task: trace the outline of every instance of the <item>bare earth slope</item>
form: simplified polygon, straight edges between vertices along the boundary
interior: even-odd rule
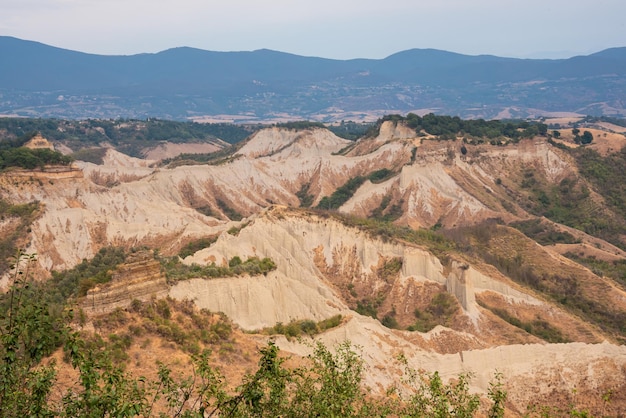
[[[62,177],[39,171],[36,176],[3,174],[0,178],[0,193],[12,202],[40,201],[42,212],[31,228],[29,252],[37,252],[41,279],[49,275],[49,271],[70,268],[107,245],[156,248],[165,255],[176,255],[186,243],[204,237],[220,235],[215,243],[186,258],[183,263],[226,265],[232,257],[270,257],[278,267],[266,275],[213,279],[196,278],[171,284],[167,293],[174,299],[192,299],[197,306],[224,313],[246,331],[302,319],[322,320],[341,313],[343,325],[318,336],[329,345],[348,339],[359,346],[367,365],[367,383],[382,390],[399,380],[402,367],[393,360],[403,353],[411,366],[452,377],[465,370],[474,373],[473,390],[485,392],[496,370],[503,373],[513,410],[520,415],[530,402],[568,402],[574,387],[579,398],[591,404],[609,389],[614,392],[613,413],[626,414],[626,348],[613,333],[587,321],[539,291],[514,280],[470,252],[444,251],[428,238],[418,242],[380,228],[368,229],[349,225],[351,216],[366,218],[388,214],[396,226],[449,228],[474,225],[492,217],[506,222],[532,218],[527,211],[532,197],[520,184],[532,177],[536,181],[555,185],[578,174],[568,154],[539,138],[505,146],[467,145],[463,153],[461,141],[422,140],[403,127],[387,121],[378,137],[348,142],[321,128],[300,131],[272,128],[257,132],[229,159],[217,165],[156,167],[149,161],[132,159],[109,149],[103,165],[81,164],[82,176]],[[499,225],[489,243],[501,259],[519,257],[546,277],[557,271],[594,303],[608,305],[616,316],[626,311],[626,293],[622,287],[559,255],[559,248],[543,247],[511,228]],[[314,206],[358,175],[366,179],[334,214],[297,209],[307,195]],[[502,309],[523,322],[546,325],[564,343],[548,344],[539,336],[502,319]],[[588,244],[623,259],[623,253],[601,240],[581,234],[579,246]],[[426,312],[436,316],[441,309],[438,325],[426,332],[406,330],[424,320]],[[304,355],[310,346],[279,338],[282,349]],[[386,169],[383,179],[372,175]]]
[[[336,220],[280,208],[275,208],[257,217],[236,236],[225,234],[212,246],[185,259],[185,263],[224,264],[235,255],[269,257],[276,261],[278,269],[266,276],[208,280],[194,279],[177,283],[169,290],[172,298],[192,300],[200,307],[225,313],[244,329],[252,330],[300,319],[323,319],[341,313],[346,319],[343,325],[320,336],[325,343],[332,345],[348,339],[358,346],[368,366],[368,384],[382,389],[399,381],[401,366],[388,363],[402,353],[413,368],[439,372],[448,379],[464,371],[475,374],[474,390],[484,393],[496,372],[503,373],[514,406],[521,412],[525,405],[553,396],[556,390],[560,396],[567,396],[566,387],[576,387],[582,397],[593,397],[600,388],[625,387],[626,347],[605,343],[602,333],[549,303],[523,290],[501,277],[491,277],[472,267],[453,262],[445,267],[438,258],[417,246],[381,240],[357,229],[345,226]],[[420,302],[413,298],[397,299],[396,295],[416,295],[420,288],[429,285],[441,285],[454,295],[459,307],[455,321],[448,327],[439,326],[426,334],[388,329],[378,321],[349,310],[350,301],[342,296],[341,288],[350,282],[355,288],[367,281],[373,282],[378,289],[390,289],[383,295],[391,299],[396,311],[413,310]],[[548,345],[528,335],[524,336],[476,304],[476,295],[497,295],[520,309],[524,306],[537,314],[548,315],[576,340],[576,328],[588,331],[577,336],[595,344],[577,343]],[[381,278],[378,269],[381,259],[401,258],[402,268],[395,278]],[[308,354],[309,346],[279,338],[279,344],[283,349],[302,355]],[[626,300],[626,292],[617,289],[616,298]],[[608,372],[613,374],[611,378],[596,379]],[[330,270],[340,271],[331,276],[324,273]]]

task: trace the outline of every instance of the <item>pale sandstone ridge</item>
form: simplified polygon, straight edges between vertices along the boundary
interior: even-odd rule
[[[168,292],[168,288],[165,277],[161,270],[160,263],[153,258],[151,252],[138,252],[128,257],[127,261],[113,272],[111,282],[89,290],[80,306],[88,314],[101,314],[108,313],[120,308],[128,308],[135,299],[143,301],[166,296]]]
[[[83,176],[83,172],[77,167],[73,165],[68,166],[47,166],[43,169],[32,170],[20,169],[12,169],[2,174],[8,178],[19,178],[27,180],[34,179],[53,181],[56,180],[81,179]]]
[[[555,390],[567,393],[566,388],[575,387],[587,395],[603,385],[626,387],[626,374],[618,372],[626,369],[626,347],[609,344],[511,344],[490,340],[492,320],[475,302],[476,293],[489,292],[500,295],[514,304],[547,307],[546,303],[501,279],[490,277],[471,266],[455,262],[446,268],[434,255],[418,247],[370,237],[367,233],[345,226],[331,218],[323,218],[279,208],[274,209],[250,219],[251,223],[236,235],[224,234],[209,248],[199,251],[183,261],[188,264],[223,264],[236,255],[244,259],[249,256],[270,257],[277,263],[277,270],[264,276],[221,279],[196,279],[177,283],[168,294],[175,299],[191,299],[199,307],[223,312],[244,329],[257,329],[300,319],[324,319],[341,312],[345,319],[342,325],[317,337],[328,345],[335,345],[347,339],[357,346],[367,364],[366,382],[380,390],[399,381],[403,367],[392,360],[402,353],[413,368],[439,372],[446,380],[466,371],[475,374],[472,390],[485,392],[497,371],[503,373],[513,405],[521,413],[528,403]],[[339,289],[342,280],[370,281],[381,259],[402,258],[402,268],[393,286],[401,289],[400,294],[409,294],[419,287],[410,287],[416,283],[434,283],[442,286],[457,298],[467,319],[464,330],[439,326],[425,334],[387,329],[378,321],[350,310]],[[310,346],[278,337],[280,348],[301,355],[309,354]],[[556,316],[567,317],[563,311],[549,307]],[[406,309],[397,298],[395,310]],[[606,381],[605,373],[618,370]],[[541,385],[542,389],[536,392],[531,385]],[[386,285],[380,280],[374,287]]]
[[[12,200],[18,202],[37,200],[45,205],[46,210],[33,226],[31,251],[39,254],[39,262],[44,270],[70,268],[84,258],[90,258],[104,245],[158,245],[165,254],[174,253],[190,239],[213,234],[230,227],[224,205],[245,217],[257,213],[272,204],[299,205],[300,201],[296,194],[305,188],[315,204],[357,175],[366,176],[375,171],[385,168],[397,173],[378,185],[367,181],[339,210],[361,216],[369,216],[385,197],[391,198],[388,204],[401,206],[403,214],[397,223],[429,227],[438,223],[448,226],[463,224],[497,216],[510,220],[525,216],[522,208],[513,205],[515,213],[507,212],[499,202],[510,199],[505,189],[510,174],[530,165],[557,181],[571,171],[571,165],[563,155],[540,141],[527,141],[506,147],[470,146],[466,156],[460,153],[454,143],[427,141],[421,144],[406,127],[386,121],[378,138],[358,140],[353,151],[343,156],[338,152],[351,143],[323,129],[313,129],[301,131],[271,128],[260,131],[249,139],[238,152],[239,157],[220,165],[181,166],[171,169],[153,167],[153,162],[124,156],[113,150],[108,150],[102,165],[81,163],[84,179],[79,171],[69,173],[70,179],[64,183],[5,185],[2,192]],[[502,187],[495,183],[502,178]]]

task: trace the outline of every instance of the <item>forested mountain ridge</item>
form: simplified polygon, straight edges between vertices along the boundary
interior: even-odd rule
[[[626,48],[614,48],[589,55],[557,60],[525,60],[482,55],[470,56],[435,50],[417,49],[400,52],[383,59],[356,59],[344,61],[300,56],[267,50],[247,52],[214,52],[188,48],[175,48],[158,53],[127,56],[104,56],[75,52],[9,37],[0,37],[0,54],[9,58],[0,69],[0,113],[39,117],[44,116],[79,118],[139,118],[154,117],[180,119],[220,116],[228,120],[265,121],[304,119],[323,121],[374,119],[388,113],[429,112],[486,118],[536,116],[552,112],[572,112],[595,115],[626,115],[621,99],[625,92]]]

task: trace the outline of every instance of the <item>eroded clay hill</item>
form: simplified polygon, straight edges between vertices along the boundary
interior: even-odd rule
[[[475,389],[485,393],[489,379],[498,371],[504,374],[516,408],[521,408],[555,391],[565,397],[565,387],[575,387],[591,399],[599,388],[625,387],[626,347],[611,343],[611,337],[535,293],[516,284],[506,277],[452,256],[442,261],[423,246],[381,237],[355,227],[348,226],[336,219],[300,211],[277,207],[252,218],[249,224],[236,235],[224,234],[212,246],[186,258],[185,263],[222,265],[236,255],[243,257],[272,257],[278,269],[263,276],[204,280],[200,278],[179,282],[170,289],[170,296],[177,299],[191,299],[200,307],[225,313],[247,331],[303,319],[323,320],[339,313],[344,317],[343,325],[318,337],[330,345],[349,339],[360,347],[368,365],[368,383],[383,388],[400,379],[400,366],[389,367],[392,360],[402,353],[416,369],[437,370],[448,378],[467,371],[476,375]],[[453,306],[445,323],[425,333],[395,329],[383,326],[379,320],[357,313],[359,303],[373,301],[378,319],[391,316],[397,319],[398,329],[416,319],[414,311],[424,311],[442,293],[451,296]],[[541,318],[560,332],[570,344],[550,344],[503,320],[476,302],[480,298],[518,313],[520,317]],[[282,339],[278,341],[285,350],[304,355],[308,349],[306,345]],[[609,292],[622,311],[626,310],[626,292],[613,287]],[[559,256],[546,250],[541,256],[554,258],[558,266]],[[611,370],[615,371],[611,377],[596,378]],[[392,262],[399,268],[386,269]]]
[[[468,146],[467,153],[462,153],[459,141],[431,141],[416,137],[407,130],[388,122],[383,125],[380,136],[351,143],[323,129],[296,131],[273,128],[261,131],[251,137],[232,158],[218,165],[181,166],[171,169],[154,167],[150,162],[129,158],[110,149],[103,165],[82,163],[83,178],[33,180],[29,177],[21,178],[3,177],[0,181],[2,193],[15,202],[40,201],[47,209],[33,226],[31,250],[38,253],[41,266],[48,270],[69,268],[84,258],[90,258],[101,246],[112,245],[157,247],[166,253],[174,253],[188,240],[230,228],[229,221],[252,215],[275,203],[298,208],[305,199],[315,206],[349,180],[384,170],[388,175],[373,182],[367,178],[338,211],[366,217],[376,213],[394,216],[395,223],[419,227],[464,225],[495,217],[508,221],[525,217],[523,193],[517,192],[525,169],[532,169],[535,175],[557,183],[573,173],[573,166],[566,155],[539,138],[504,147]]]
[[[523,184],[570,185],[574,189],[581,181],[570,155],[539,138],[505,146],[474,145],[420,138],[407,128],[388,122],[381,127],[380,136],[351,143],[323,129],[299,131],[271,128],[255,133],[235,154],[214,165],[194,165],[165,168],[109,151],[103,165],[81,163],[83,176],[70,178],[1,177],[1,193],[13,202],[40,201],[41,213],[31,227],[29,252],[37,253],[41,276],[73,266],[105,246],[148,247],[173,256],[187,243],[202,237],[220,237],[213,244],[182,260],[186,263],[226,265],[234,257],[271,257],[277,268],[265,275],[208,279],[199,277],[170,284],[167,292],[173,299],[191,299],[198,307],[224,313],[246,331],[302,319],[321,320],[340,314],[343,324],[318,336],[329,345],[348,339],[360,347],[367,366],[367,384],[382,390],[399,379],[402,367],[392,360],[402,354],[413,368],[440,372],[446,379],[462,372],[474,372],[473,389],[484,393],[496,372],[503,373],[513,412],[521,414],[531,402],[567,402],[573,390],[591,404],[611,389],[615,413],[626,413],[626,349],[618,325],[603,327],[602,320],[626,317],[626,293],[620,285],[560,255],[562,248],[542,246],[505,224],[531,218],[532,188]],[[416,236],[396,233],[401,226],[454,229],[463,245],[448,247],[427,233]],[[359,186],[332,213],[297,208],[324,204],[339,189],[357,177]],[[576,245],[593,247],[597,253],[623,259],[622,251],[602,240],[580,233]],[[296,341],[278,338],[278,344],[290,353],[306,354],[311,347]],[[488,234],[470,228],[497,217]],[[585,306],[599,309],[604,317],[590,321]],[[90,294],[119,300],[120,282],[106,295]],[[563,288],[582,305],[560,300]],[[354,219],[382,219],[380,228]],[[514,271],[518,266],[531,267],[523,276]],[[599,205],[602,199],[591,190],[588,195]]]

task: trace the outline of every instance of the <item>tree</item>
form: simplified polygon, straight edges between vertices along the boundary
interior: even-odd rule
[[[9,292],[4,300],[8,305],[1,308],[3,315],[0,319],[0,399],[0,417],[53,416],[53,412],[48,406],[48,398],[56,376],[54,363],[47,366],[40,365],[40,361],[58,345],[58,332],[54,332],[57,324],[47,304],[39,299],[31,297],[31,283],[29,276],[30,267],[36,258],[34,254],[27,254],[20,250],[15,256]]]
[[[588,144],[592,142],[593,141],[593,137],[592,133],[588,131],[584,131],[580,141],[581,144]]]

